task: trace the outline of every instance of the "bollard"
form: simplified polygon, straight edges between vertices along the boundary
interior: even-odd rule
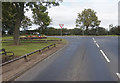
[[[47,40],[44,41],[47,43]]]
[[[56,44],[54,44],[54,47],[56,47]]]
[[[40,51],[38,52],[42,54],[42,50],[38,50]]]
[[[62,41],[62,39],[59,40]]]
[[[39,54],[41,51],[42,50],[39,50]]]
[[[42,50],[40,51],[41,53],[42,55]]]
[[[28,62],[27,56],[24,56],[25,61]]]

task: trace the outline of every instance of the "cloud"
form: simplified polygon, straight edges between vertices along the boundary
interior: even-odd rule
[[[90,8],[97,12],[97,15],[101,21],[102,21],[100,26],[105,27],[107,28],[109,25],[110,24],[117,25],[118,23],[118,0],[98,0],[100,1],[96,0],[65,0],[60,4],[61,5],[57,7],[53,7],[48,10],[49,11],[49,15],[52,19],[52,24],[51,26],[59,27],[60,22],[61,23],[64,23],[65,27],[70,28],[74,28],[75,26],[75,20],[77,17],[77,13],[82,12],[82,10],[84,10],[86,8]]]
[[[75,21],[77,17],[77,13],[79,13],[80,11],[80,13],[85,9],[90,8],[94,10],[96,13],[97,11],[97,15],[99,19],[100,21],[101,19],[101,24],[100,26],[107,28],[109,27],[109,24],[118,25],[118,4],[119,0],[63,0],[63,2],[59,4],[61,5],[59,6],[53,7],[49,9],[48,10],[50,18],[51,16],[52,22],[50,26],[52,26],[56,28],[60,28],[59,25],[60,24],[64,24],[64,28],[75,28]],[[32,20],[32,12],[30,11],[25,14],[25,15],[31,18]]]

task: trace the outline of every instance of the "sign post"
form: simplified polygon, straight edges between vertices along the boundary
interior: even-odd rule
[[[62,29],[64,25],[65,24],[59,24],[59,25],[61,28],[61,37],[62,35]]]

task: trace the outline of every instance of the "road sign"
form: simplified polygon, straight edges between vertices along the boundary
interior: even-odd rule
[[[61,28],[62,29],[64,25],[65,24],[59,24],[59,25]]]
[[[59,24],[59,25],[61,28],[61,37],[62,35],[62,29],[64,25],[65,24]]]

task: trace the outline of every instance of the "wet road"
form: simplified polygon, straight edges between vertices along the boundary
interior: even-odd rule
[[[118,81],[120,74],[119,76],[118,69],[118,38],[116,37],[86,37],[74,36],[71,36],[67,37],[61,37],[69,41],[68,45],[58,51],[51,56],[46,59],[35,66],[19,77],[14,81]],[[61,38],[60,36],[59,38]]]

